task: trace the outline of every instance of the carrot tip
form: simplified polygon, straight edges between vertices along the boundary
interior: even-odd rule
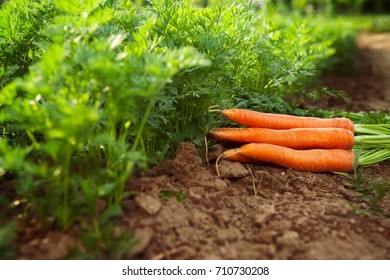
[[[207,164],[210,168],[210,164],[208,156],[208,147],[207,136],[206,134],[204,138],[205,144],[205,159],[207,163]]]
[[[218,178],[219,176],[220,178],[219,166],[219,162],[222,157],[224,157],[224,155],[222,152],[221,156],[220,154],[216,160],[215,165],[215,166]]]

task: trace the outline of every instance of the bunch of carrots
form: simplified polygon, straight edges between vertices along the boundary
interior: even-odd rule
[[[390,124],[372,125],[355,124],[346,117],[325,119],[312,117],[302,117],[287,115],[265,113],[242,109],[227,109],[225,110],[212,110],[218,111],[231,120],[247,127],[243,128],[220,128],[209,131],[208,136],[222,142],[231,142],[244,143],[240,147],[226,150],[220,157],[246,163],[270,163],[301,171],[322,172],[352,172],[356,166],[367,166],[390,158]]]

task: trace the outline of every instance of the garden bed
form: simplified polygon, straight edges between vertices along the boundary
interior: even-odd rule
[[[379,206],[383,214],[373,213],[369,216],[356,213],[351,204],[361,211],[368,209],[368,205],[351,186],[353,180],[342,175],[302,172],[270,166],[234,163],[225,160],[220,163],[221,178],[217,178],[212,158],[215,147],[210,147],[210,166],[204,162],[204,156],[191,143],[183,142],[179,146],[174,159],[165,161],[151,171],[151,177],[133,177],[126,183],[126,191],[137,192],[138,196],[125,198],[122,202],[123,214],[113,220],[115,235],[132,232],[138,240],[137,245],[128,250],[100,251],[100,258],[173,259],[390,259],[390,196],[383,198]],[[390,36],[364,34],[359,37],[359,52],[357,57],[355,74],[348,77],[328,76],[322,80],[325,85],[346,91],[350,98],[349,104],[336,99],[329,101],[330,108],[357,112],[390,108],[389,82]],[[77,225],[68,232],[40,228],[39,223],[18,224],[16,244],[19,259],[45,259],[75,257],[89,257],[79,238],[72,233],[77,231]],[[366,175],[390,182],[390,162],[386,161],[366,168]],[[118,238],[118,244],[125,244],[130,239]],[[105,208],[103,200],[100,207]]]

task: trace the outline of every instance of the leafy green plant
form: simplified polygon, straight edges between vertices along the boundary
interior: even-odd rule
[[[0,12],[0,65],[11,74],[8,69],[12,70],[12,76],[20,76],[27,73],[29,66],[38,61],[43,53],[44,49],[41,44],[51,40],[41,33],[44,29],[53,19],[59,12],[53,1],[49,0],[39,1],[30,1],[14,0],[5,2],[1,7]]]
[[[329,43],[329,47],[335,52],[326,60],[322,61],[319,66],[319,71],[327,73],[333,73],[346,75],[350,75],[354,73],[354,63],[357,51],[356,39],[358,34],[354,26],[349,22],[337,17],[337,18],[330,19],[325,17],[318,16],[312,18],[311,21],[314,30],[313,34],[318,40],[322,40]]]
[[[271,3],[275,3],[280,8],[284,8],[284,10],[287,6],[290,10],[297,11],[304,14],[317,14],[326,13],[330,15],[336,12],[341,13],[357,13],[362,11],[363,4],[368,0],[289,0],[291,1],[283,0],[277,1],[268,1]]]
[[[350,203],[355,212],[356,213],[365,215],[378,214],[383,213],[380,207],[380,203],[385,196],[388,195],[390,188],[390,183],[385,181],[381,178],[373,178],[367,175],[362,168],[358,169],[355,169],[354,173],[352,177],[353,181],[351,187],[355,190],[360,193],[359,199],[366,202],[368,205],[368,209],[360,209],[356,204]]]
[[[15,230],[14,226],[10,223],[6,223],[8,224],[3,224],[0,228],[0,259],[11,259],[15,258],[16,254],[16,250],[12,244],[15,234]]]
[[[10,209],[9,204],[10,206],[9,200],[1,195],[0,196],[0,259],[11,259],[15,258],[16,254],[16,250],[13,242],[16,234],[15,231],[15,227],[13,223],[10,218]],[[0,176],[3,175],[0,169]]]
[[[18,175],[20,195],[29,199],[42,220],[53,220],[66,230],[85,215],[97,220],[96,201],[102,198],[107,200],[109,206],[120,203],[124,195],[125,182],[136,164],[140,163],[143,156],[141,144],[145,143],[143,131],[155,102],[163,87],[177,71],[188,67],[205,65],[206,61],[193,48],[167,49],[158,53],[149,52],[155,43],[155,38],[149,38],[148,32],[153,24],[153,19],[142,22],[138,29],[129,34],[123,33],[114,34],[102,32],[106,24],[117,24],[113,18],[115,14],[109,9],[99,6],[97,1],[88,1],[80,12],[77,5],[61,4],[62,14],[46,32],[53,42],[46,50],[40,61],[30,68],[30,74],[7,85],[2,91],[0,102],[4,107],[0,117],[2,122],[12,124],[9,128],[13,135],[23,135],[26,143],[2,141],[5,153],[0,157],[5,169],[15,171]]]
[[[127,230],[120,233],[112,220],[121,215],[122,213],[121,209],[119,205],[113,205],[100,214],[94,225],[95,229],[92,232],[87,224],[84,230],[78,233],[79,238],[81,242],[82,248],[72,248],[67,257],[69,259],[120,259],[124,257],[124,254],[138,243],[138,240]]]
[[[387,16],[379,16],[375,17],[372,23],[372,25],[370,29],[371,31],[379,33],[389,32],[390,30],[390,16],[386,15]]]

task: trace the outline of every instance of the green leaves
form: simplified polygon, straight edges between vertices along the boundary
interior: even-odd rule
[[[389,193],[390,187],[390,183],[385,181],[380,177],[374,178],[366,174],[363,169],[355,169],[353,176],[349,176],[354,180],[350,186],[360,194],[358,200],[366,202],[368,207],[365,207],[365,209],[360,209],[363,207],[353,204],[351,201],[350,205],[357,214],[361,214],[369,216],[372,214],[383,214],[383,211],[380,206],[383,198]]]
[[[199,144],[199,134],[205,135],[208,124],[217,120],[210,120],[207,107],[218,104],[222,107],[249,104],[259,110],[272,110],[268,107],[290,110],[284,99],[287,94],[296,93],[303,94],[306,87],[316,81],[318,70],[333,52],[329,47],[333,42],[327,38],[323,39],[312,35],[314,27],[298,16],[288,18],[269,11],[257,11],[251,6],[241,2],[230,5],[216,5],[201,9],[194,6],[188,0],[176,1],[159,0],[154,2],[152,6],[148,7],[154,25],[148,34],[155,37],[158,47],[171,49],[187,45],[193,46],[210,61],[209,67],[193,68],[178,72],[174,77],[173,81],[165,86],[163,95],[159,96],[155,105],[159,113],[151,116],[150,124],[152,129],[150,133],[154,135],[164,135],[163,139],[169,139],[174,144],[185,139]],[[157,140],[146,146],[152,148],[146,153],[152,157],[165,149],[166,142]]]
[[[5,169],[15,171],[20,182],[19,193],[31,201],[43,221],[54,220],[61,228],[68,229],[74,221],[87,214],[97,218],[95,209],[99,199],[105,199],[110,206],[119,204],[125,195],[124,186],[134,167],[146,156],[138,151],[149,143],[144,133],[148,128],[146,124],[151,114],[155,114],[153,108],[164,87],[178,71],[191,73],[200,67],[209,65],[208,61],[192,47],[166,49],[159,47],[159,36],[150,35],[155,22],[153,18],[145,21],[141,15],[138,21],[134,17],[134,8],[123,2],[114,7],[106,7],[98,1],[85,1],[81,6],[74,3],[57,3],[56,9],[59,14],[42,32],[51,38],[42,55],[40,61],[31,66],[28,74],[4,87],[1,93],[0,102],[3,106],[0,112],[0,118],[9,132],[3,133],[8,139],[1,142],[4,153],[0,154],[0,162]],[[130,15],[133,23],[138,22],[139,26],[133,30],[123,30],[115,17],[117,13]],[[8,135],[20,135],[27,140],[20,143]],[[11,70],[2,71],[5,83]],[[120,10],[124,7],[129,10]]]
[[[0,228],[0,259],[4,260],[9,259],[13,259],[16,255],[16,249],[12,247],[11,243],[15,237],[16,233],[15,232],[14,226],[11,224],[5,224],[7,225],[2,224]]]
[[[0,64],[6,68],[11,67],[18,67],[17,76],[27,73],[28,67],[39,59],[43,51],[41,44],[51,40],[42,34],[43,29],[49,24],[58,13],[58,10],[53,3],[53,1],[47,0],[38,2],[30,1],[15,0],[13,1],[8,1],[1,6],[0,13]]]
[[[136,8],[132,1],[77,0],[65,1],[55,0],[33,1],[11,0],[0,7],[0,173],[13,172],[18,180],[17,193],[27,200],[42,221],[67,229],[75,222],[83,221],[93,229],[91,240],[101,243],[105,236],[100,230],[110,217],[120,213],[119,204],[126,195],[125,185],[134,168],[146,169],[171,155],[179,141],[192,141],[201,147],[206,132],[220,121],[217,116],[209,116],[208,107],[212,105],[244,107],[270,112],[296,112],[295,107],[285,101],[286,94],[303,92],[315,79],[319,68],[326,67],[326,60],[338,49],[335,43],[340,37],[329,29],[326,38],[321,38],[321,29],[308,20],[298,16],[287,18],[266,10],[257,10],[243,0],[198,9],[190,0],[157,0],[144,8]],[[179,193],[162,193],[162,200],[173,196],[182,202],[185,198]],[[97,212],[97,206],[103,200],[105,208]],[[326,92],[317,92],[313,97],[330,94]]]

